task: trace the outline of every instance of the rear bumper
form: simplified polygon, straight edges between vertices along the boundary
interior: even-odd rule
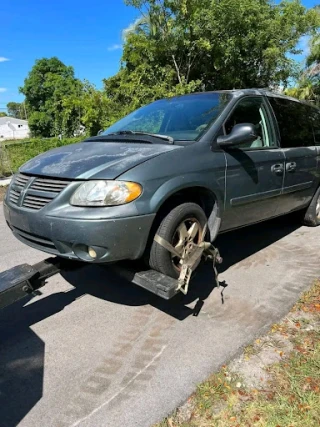
[[[77,259],[88,262],[105,263],[128,259],[137,259],[141,257],[145,249],[155,214],[129,217],[125,218],[101,219],[80,219],[59,217],[41,214],[41,210],[36,212],[23,210],[18,207],[9,205],[4,201],[4,212],[5,218],[14,235],[22,242],[32,247],[48,253],[58,255],[70,259]],[[88,255],[88,247],[92,247],[98,256],[94,259]]]

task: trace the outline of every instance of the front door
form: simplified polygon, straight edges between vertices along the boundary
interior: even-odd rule
[[[225,150],[227,167],[226,172],[226,189],[225,212],[222,228],[224,230],[260,221],[276,215],[278,200],[282,190],[285,163],[283,151],[278,148],[276,134],[273,128],[269,110],[262,95],[255,97],[247,97],[240,100],[226,121],[224,127],[225,134],[229,134],[235,125],[241,123],[250,123],[255,126],[257,138],[254,142],[249,144],[245,143]]]

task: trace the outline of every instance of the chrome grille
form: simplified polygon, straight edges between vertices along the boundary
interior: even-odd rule
[[[40,210],[56,197],[59,193],[67,187],[72,182],[69,180],[60,180],[52,178],[44,178],[27,176],[22,174],[17,174],[14,178],[9,191],[9,199],[12,204],[22,206],[28,209],[36,210]],[[26,190],[24,195],[21,196],[22,190]]]
[[[16,191],[12,189],[10,190],[10,194],[9,196],[10,200],[13,204],[17,204],[20,196],[21,191]]]
[[[23,206],[31,209],[35,209],[37,210],[42,208],[52,200],[52,198],[42,197],[28,195],[24,198],[23,205]]]
[[[29,181],[30,177],[23,175],[19,174],[14,177],[14,181],[15,185],[20,187],[24,188],[28,181]]]
[[[22,191],[28,182],[30,177],[19,174],[16,174],[14,178],[10,190],[9,195],[9,199],[11,203],[17,205]]]
[[[65,181],[49,179],[40,178],[36,178],[33,182],[30,188],[33,189],[41,191],[59,193],[65,188],[68,186],[71,181]]]

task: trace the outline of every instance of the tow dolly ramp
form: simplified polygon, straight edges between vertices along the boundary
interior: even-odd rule
[[[129,281],[167,300],[169,300],[179,292],[187,295],[190,280],[193,272],[199,264],[202,257],[212,260],[215,273],[215,278],[217,286],[219,286],[216,264],[222,262],[218,249],[214,247],[208,242],[204,242],[205,231],[203,233],[201,240],[199,244],[189,243],[186,247],[183,254],[178,254],[173,246],[158,235],[155,236],[155,241],[166,249],[173,255],[181,258],[181,265],[180,276],[177,280],[151,269],[145,271],[138,268],[130,267],[126,266],[122,263],[114,264],[109,267],[110,271],[115,273]],[[57,257],[52,257],[33,265],[25,264],[19,265],[0,274],[0,309],[1,309],[23,298],[28,294],[32,294],[46,284],[46,279],[62,271],[74,270],[83,266],[83,263],[75,261],[70,261]]]

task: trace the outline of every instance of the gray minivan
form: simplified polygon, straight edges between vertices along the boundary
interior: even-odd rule
[[[38,156],[25,164],[14,177],[5,197],[4,206],[5,218],[14,235],[27,245],[61,257],[96,263],[103,263],[144,258],[152,268],[177,279],[181,266],[181,258],[190,242],[198,243],[207,223],[210,242],[214,240],[219,233],[299,210],[304,224],[316,227],[320,222],[320,112],[317,108],[290,98],[265,91],[253,89],[199,93],[160,100],[139,109],[116,123],[98,136],[89,138],[80,143],[54,149]],[[176,248],[176,254],[172,254],[153,239],[156,233]]]

